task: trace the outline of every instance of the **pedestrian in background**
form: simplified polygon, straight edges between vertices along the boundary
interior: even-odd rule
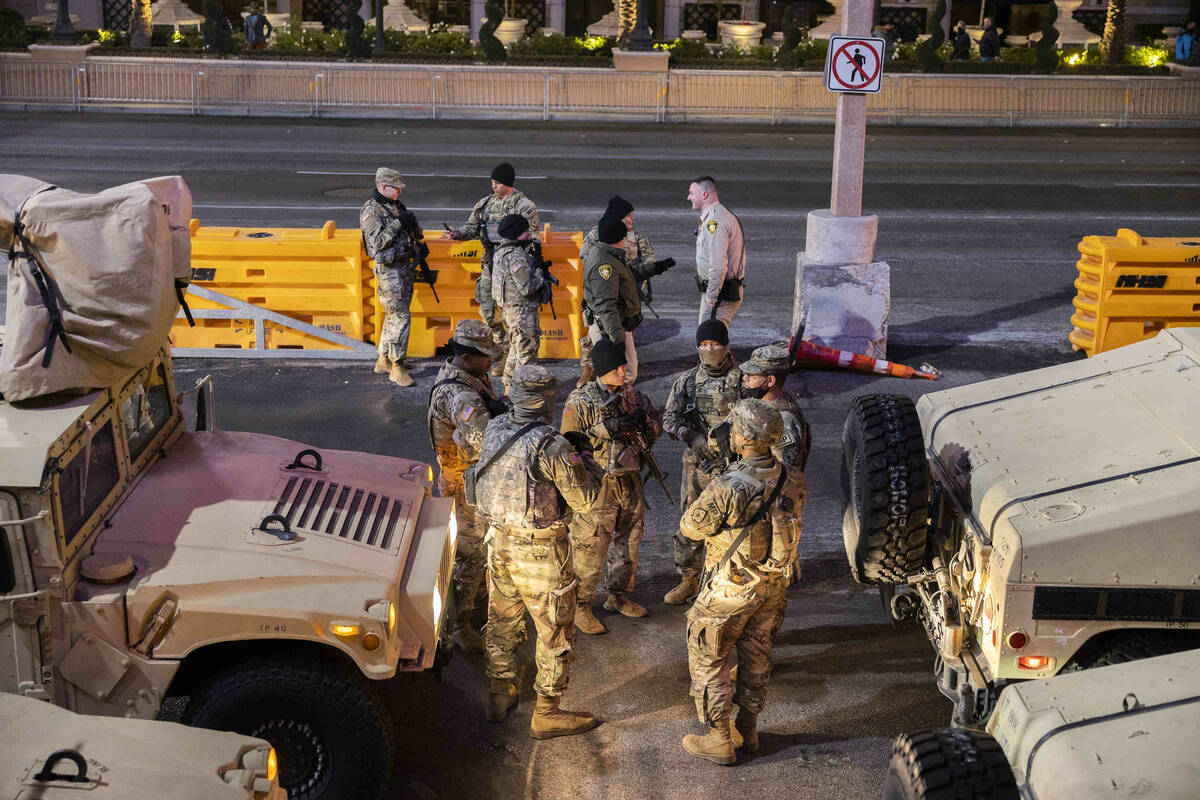
[[[1001,45],[998,31],[991,17],[985,17],[984,22],[984,31],[979,42],[979,48],[980,56],[983,61],[993,61],[1000,56]]]
[[[960,20],[956,25],[951,60],[955,60],[966,61],[970,59],[971,45],[971,41],[966,29],[965,22]]]
[[[701,212],[700,223],[696,231],[696,254],[697,284],[701,297],[698,323],[709,319],[717,319],[730,329],[733,317],[742,303],[746,260],[743,233],[740,223],[736,216],[720,203],[715,180],[709,176],[703,176],[691,182],[687,198],[695,211]]]
[[[526,218],[532,238],[538,239],[542,228],[535,203],[514,187],[516,178],[514,166],[507,162],[503,162],[492,169],[490,176],[492,194],[481,199],[473,208],[465,225],[455,229],[447,228],[442,239],[465,240],[478,238],[482,245],[480,278],[476,281],[475,298],[479,305],[481,317],[490,326],[501,353],[493,369],[492,375],[502,375],[509,344],[509,333],[504,326],[502,310],[497,307],[492,288],[493,270],[493,254],[500,241],[497,228],[501,220],[511,214],[520,214]]]
[[[1188,61],[1196,44],[1196,21],[1190,20],[1185,23],[1183,31],[1177,36],[1176,45],[1176,61],[1180,63]]]
[[[410,310],[416,266],[417,247],[425,246],[418,235],[421,229],[414,216],[399,200],[405,184],[399,171],[381,166],[376,173],[374,196],[364,204],[360,213],[360,226],[367,254],[373,259],[379,302],[385,316],[379,335],[378,356],[375,373],[387,374],[392,382],[402,387],[410,387],[415,383],[408,371],[406,357],[411,323]]]
[[[248,50],[261,50],[267,48],[267,40],[274,30],[269,20],[258,5],[252,5],[250,14],[244,19],[244,28]]]

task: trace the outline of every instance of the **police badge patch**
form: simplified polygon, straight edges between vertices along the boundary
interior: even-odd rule
[[[707,222],[705,225],[706,230],[711,234],[715,234],[718,229],[719,225],[718,221],[714,219]]]
[[[608,280],[611,276],[612,270],[610,265],[606,264],[601,264],[598,269],[599,273],[603,279]]]

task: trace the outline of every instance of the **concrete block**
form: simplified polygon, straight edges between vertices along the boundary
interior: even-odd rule
[[[882,261],[859,265],[834,265],[815,263],[804,253],[798,259],[800,317],[804,326],[804,340],[881,359],[886,358],[887,329],[890,312],[890,266]]]
[[[836,216],[828,208],[809,212],[807,219],[805,253],[809,263],[836,264],[867,264],[873,261],[878,219],[874,214],[854,217]]]

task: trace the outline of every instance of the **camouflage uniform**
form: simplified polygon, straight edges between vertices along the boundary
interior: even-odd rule
[[[625,263],[633,274],[639,293],[639,314],[641,301],[640,294],[646,281],[655,274],[655,256],[653,248],[647,237],[631,229],[624,240]],[[604,333],[599,325],[594,322],[589,326],[587,334],[580,338],[580,357],[581,375],[585,376],[585,382],[594,376],[591,355],[592,346]],[[633,383],[637,373],[637,359],[631,331],[626,333],[627,383]],[[587,264],[592,249],[603,246],[599,242],[598,226],[594,226],[585,236],[583,245],[580,252],[581,264]]]
[[[811,430],[797,401],[792,395],[784,392],[781,397],[767,402],[780,412],[783,422],[783,433],[773,452],[777,459],[788,465],[804,470],[811,448]],[[789,354],[785,344],[772,344],[755,349],[748,361],[740,366],[744,375],[774,374],[781,385],[786,379],[790,364]]]
[[[490,244],[484,246],[481,258],[481,273],[475,287],[475,299],[479,304],[481,317],[492,329],[495,342],[501,346],[500,362],[504,362],[504,352],[508,347],[509,339],[494,299],[492,285],[494,250],[502,241],[497,230],[498,223],[509,214],[516,213],[527,218],[533,238],[540,238],[541,226],[536,205],[520,191],[515,189],[503,198],[492,194],[481,199],[473,208],[464,226],[451,230],[452,239],[463,240],[486,237]]]
[[[690,692],[706,722],[713,726],[731,719],[733,702],[753,718],[761,712],[773,664],[771,648],[786,611],[786,591],[793,579],[801,511],[806,495],[806,483],[800,471],[780,463],[771,453],[739,460],[710,483],[684,514],[680,529],[688,538],[708,541],[706,568],[709,578],[688,613],[687,638],[691,684]],[[786,476],[769,510],[755,523],[725,565],[717,567],[744,527],[773,492],[783,470]],[[777,548],[785,530],[792,541],[789,559],[774,560],[773,543]],[[731,687],[729,655],[736,646],[738,657],[737,689]],[[756,417],[769,408],[764,402],[751,400],[739,404],[739,413],[752,403]],[[763,426],[773,428],[772,440],[778,438],[782,422],[776,413],[773,421]]]
[[[566,690],[575,634],[573,623],[578,582],[573,572],[567,522],[571,511],[588,512],[597,501],[600,483],[579,453],[547,422],[553,406],[554,379],[545,368],[527,364],[514,374],[513,411],[496,417],[487,425],[479,462],[486,463],[523,425],[539,423],[518,439],[477,478],[476,493],[478,513],[487,520],[489,610],[485,638],[487,662],[486,673],[490,680],[511,682],[516,674],[516,649],[525,639],[525,612],[533,619],[537,633],[535,692],[545,697],[558,697]],[[525,408],[523,389],[534,382],[549,387],[549,413]]]
[[[724,420],[740,396],[742,373],[729,356],[720,367],[711,368],[702,364],[677,377],[672,386],[663,412],[664,430],[675,438],[686,441],[685,431],[693,431],[705,437],[713,427]],[[707,444],[685,449],[682,461],[681,506],[685,507],[694,502],[719,468],[724,466],[719,452]],[[691,541],[677,531],[673,544],[675,563],[680,576],[695,578],[700,574],[704,541]]]
[[[486,526],[477,518],[475,507],[466,504],[463,487],[463,472],[477,461],[486,429],[494,411],[499,411],[502,404],[497,398],[489,377],[476,377],[448,360],[440,369],[429,399],[427,421],[431,442],[439,467],[437,486],[441,497],[454,497],[458,530],[453,578],[456,595],[457,623],[466,627],[483,584],[486,567],[484,540]],[[498,350],[493,343],[489,327],[479,320],[462,320],[455,329],[453,339],[494,356]]]
[[[578,431],[587,437],[593,448],[593,456],[605,473],[600,501],[591,511],[575,515],[570,527],[575,569],[579,580],[578,603],[582,606],[591,604],[606,563],[608,572],[606,587],[611,594],[622,594],[632,590],[637,566],[639,545],[644,533],[645,504],[641,470],[644,466],[644,456],[630,440],[632,434],[612,433],[604,424],[604,420],[627,415],[626,405],[631,395],[638,411],[644,413],[645,421],[641,429],[648,446],[652,446],[662,431],[661,419],[646,395],[629,387],[626,399],[609,402],[614,396],[612,390],[598,381],[592,381],[568,395],[562,418],[562,433]]]
[[[502,309],[504,321],[509,333],[509,347],[504,366],[503,379],[506,387],[510,384],[514,371],[523,364],[536,363],[540,340],[538,293],[546,283],[541,271],[533,268],[531,255],[523,242],[503,239],[495,252],[492,288],[493,297]]]
[[[401,363],[406,356],[411,322],[410,311],[416,266],[414,256],[416,246],[400,221],[402,216],[412,216],[401,202],[387,199],[377,192],[363,206],[360,213],[360,224],[367,253],[375,262],[374,270],[379,300],[385,316],[379,335],[378,352],[394,363]]]

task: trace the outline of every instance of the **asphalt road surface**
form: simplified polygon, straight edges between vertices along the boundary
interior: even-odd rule
[[[682,753],[680,736],[700,730],[688,693],[683,611],[660,602],[674,580],[669,541],[678,517],[653,484],[636,599],[651,608],[647,619],[629,620],[598,612],[611,632],[579,639],[566,706],[595,710],[604,723],[587,735],[539,743],[528,738],[533,667],[528,644],[520,681],[521,705],[504,724],[483,721],[484,680],[479,659],[456,657],[439,686],[427,676],[397,679],[388,688],[404,730],[394,798],[520,797],[579,800],[633,798],[868,798],[879,794],[892,740],[901,731],[947,725],[951,708],[931,682],[932,650],[916,629],[891,627],[874,591],[853,585],[841,551],[839,465],[841,427],[851,398],[864,393],[918,394],[1071,360],[1067,335],[1079,238],[1129,227],[1146,236],[1200,236],[1200,138],[1189,130],[871,128],[867,143],[864,209],[880,216],[877,256],[892,266],[891,358],[914,366],[927,361],[944,371],[937,384],[832,372],[806,372],[789,381],[815,432],[803,536],[804,577],[794,590],[775,652],[778,661],[762,723],[762,750],[733,769],[708,765]],[[694,364],[695,291],[691,275],[695,214],[684,200],[690,178],[709,172],[745,227],[748,253],[748,295],[732,331],[735,355],[788,335],[796,254],[803,249],[806,211],[828,206],[831,128],[271,120],[100,115],[25,114],[0,120],[1,168],[88,192],[151,174],[182,174],[193,190],[196,214],[205,225],[316,226],[329,219],[353,228],[376,166],[393,165],[409,177],[404,199],[428,229],[464,220],[471,205],[488,191],[487,174],[500,159],[515,164],[519,184],[555,229],[589,228],[614,192],[634,202],[638,228],[680,266],[655,282],[656,311],[638,331],[641,388],[662,405],[673,375]],[[396,389],[367,366],[216,360],[177,363],[181,386],[208,372],[218,380],[219,426],[288,436],[314,445],[431,459],[422,415],[437,362],[420,362],[415,389]],[[666,440],[656,448],[677,493],[680,444]],[[560,361],[561,399],[574,381],[576,365]]]

